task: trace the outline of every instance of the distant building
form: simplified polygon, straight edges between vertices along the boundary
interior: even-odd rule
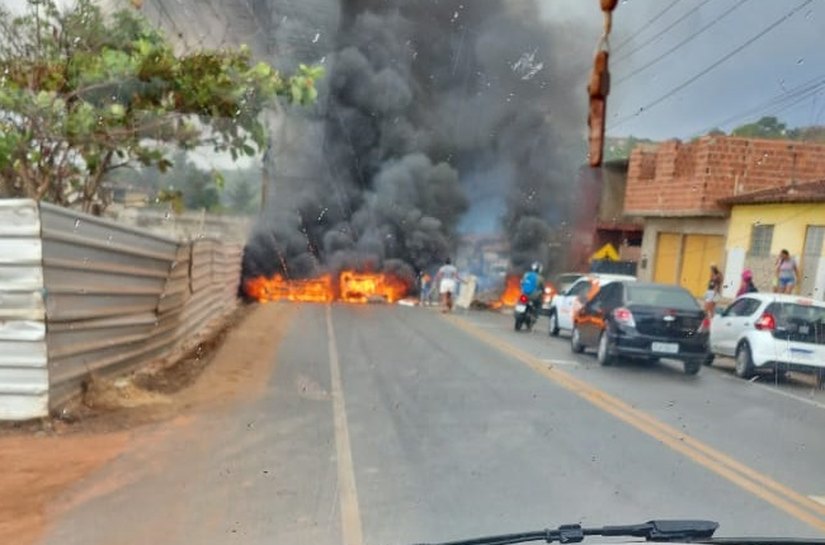
[[[720,204],[730,207],[730,226],[727,233],[725,276],[728,280],[723,294],[730,297],[734,296],[742,270],[746,267],[753,271],[755,282],[760,291],[772,291],[775,265],[779,252],[786,248],[798,263],[801,277],[797,286],[797,293],[819,299],[825,299],[825,199],[825,179],[818,181],[800,184],[794,183],[780,187],[742,194],[721,200]]]
[[[811,181],[825,178],[825,145],[813,143],[714,136],[706,136],[690,143],[667,141],[655,147],[636,147],[629,160],[625,208],[626,214],[645,218],[639,273],[641,279],[682,285],[698,296],[706,290],[710,265],[714,263],[725,270],[725,239],[728,233],[729,208],[719,200],[745,193],[784,186],[793,181]]]

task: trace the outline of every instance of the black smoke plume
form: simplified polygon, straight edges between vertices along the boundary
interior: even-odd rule
[[[472,232],[481,196],[498,201],[497,224],[510,241],[512,265],[518,269],[535,260],[549,261],[548,243],[554,228],[568,217],[575,169],[584,160],[583,147],[586,65],[590,45],[581,39],[581,30],[544,23],[533,0],[353,0],[342,4],[332,52],[316,51],[328,68],[320,102],[311,114],[288,110],[281,120],[266,164],[272,178],[266,209],[250,239],[244,259],[245,277],[280,272],[290,277],[303,277],[341,268],[388,269],[407,275],[442,261],[454,251],[458,226],[466,213],[462,230]]]

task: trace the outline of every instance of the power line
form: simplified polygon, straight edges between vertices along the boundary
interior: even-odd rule
[[[703,1],[685,13],[669,25],[657,33],[638,45],[632,50],[616,57],[616,61],[627,58],[631,56],[638,51],[642,49],[672,29],[688,17],[699,11],[704,6],[713,0],[703,0]]]
[[[609,128],[614,128],[632,119],[662,103],[678,92],[687,87],[731,58],[786,21],[806,6],[812,3],[814,0],[805,0],[781,17],[773,22],[755,35],[698,73],[670,90],[656,99],[640,108],[637,112],[624,117],[611,124]]]
[[[617,85],[635,76],[687,44],[715,25],[743,5],[752,0],[740,0],[719,16],[715,18],[707,24],[672,47],[668,49],[658,56],[627,74],[615,81]]]
[[[661,11],[646,22],[636,31],[629,36],[619,44],[613,48],[614,53],[618,51],[633,40],[634,35],[639,34],[664,15],[677,4],[682,0],[674,0]]]
[[[821,74],[789,90],[775,96],[753,107],[730,116],[710,126],[701,132],[704,133],[716,127],[721,127],[737,121],[742,120],[759,113],[771,111],[777,112],[785,109],[820,92],[825,86],[825,74]],[[772,110],[778,107],[781,108],[779,110]]]

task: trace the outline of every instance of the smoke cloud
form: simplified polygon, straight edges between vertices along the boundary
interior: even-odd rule
[[[495,222],[511,242],[513,268],[522,268],[536,259],[549,262],[548,240],[569,212],[576,168],[584,161],[585,81],[592,42],[582,41],[581,32],[544,23],[533,0],[353,0],[342,3],[332,51],[314,51],[328,65],[319,103],[312,112],[287,111],[266,163],[272,179],[267,208],[249,241],[244,264],[246,276],[280,272],[295,278],[343,268],[390,270],[405,277],[442,261],[455,250],[457,231],[472,232],[477,218],[489,223],[490,200],[500,202],[501,217]]]

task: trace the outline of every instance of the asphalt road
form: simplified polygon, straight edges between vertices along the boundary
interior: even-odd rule
[[[572,355],[567,338],[550,339],[542,322],[534,333],[514,333],[509,316],[490,313],[458,313],[447,318],[430,309],[387,306],[305,305],[298,312],[278,352],[275,371],[264,395],[226,410],[199,417],[198,424],[168,434],[149,451],[130,452],[77,486],[80,495],[104,482],[120,482],[81,501],[50,528],[44,543],[64,545],[125,544],[398,544],[444,540],[581,522],[593,525],[631,523],[657,518],[709,518],[722,523],[718,535],[825,536],[825,506],[811,497],[825,496],[825,471],[821,470],[825,441],[825,405],[807,385],[742,382],[725,369],[703,369],[698,376],[685,376],[677,364],[598,366],[593,355]]]

